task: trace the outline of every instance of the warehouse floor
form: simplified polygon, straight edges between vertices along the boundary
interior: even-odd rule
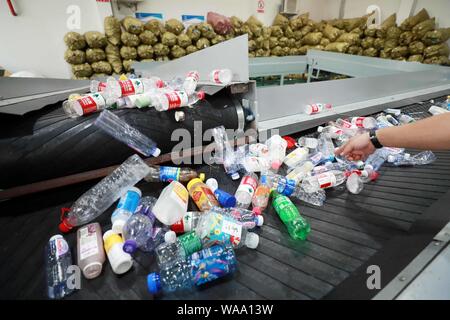
[[[239,265],[237,274],[201,289],[153,297],[146,289],[146,274],[157,270],[153,255],[140,253],[136,255],[133,269],[121,277],[114,274],[106,262],[102,275],[94,280],[82,280],[82,288],[66,299],[150,299],[154,298],[171,299],[321,299],[333,292],[337,293],[344,282],[348,284],[356,273],[361,273],[360,267],[385,250],[393,238],[407,235],[412,225],[450,189],[450,152],[436,152],[438,160],[432,164],[422,167],[400,168],[384,166],[377,181],[366,185],[362,193],[358,195],[351,195],[343,188],[327,191],[327,201],[323,207],[314,207],[296,202],[300,211],[311,223],[312,230],[306,243],[290,239],[285,228],[272,208],[266,209],[264,226],[258,232],[261,237],[259,247],[255,250],[244,248],[237,250]],[[49,238],[57,232],[61,207],[67,207],[93,183],[87,183],[0,203],[0,252],[3,261],[0,266],[0,299],[46,299],[44,260],[44,247]],[[237,183],[231,181],[219,166],[200,166],[198,170],[218,179],[222,189],[234,193]],[[164,185],[143,183],[139,185],[144,195],[158,196]],[[109,228],[112,208],[98,219],[105,231]],[[407,106],[405,111],[422,112],[428,110],[430,103]],[[76,233],[65,236],[72,250],[72,256],[76,259]],[[429,116],[426,112],[415,116]]]

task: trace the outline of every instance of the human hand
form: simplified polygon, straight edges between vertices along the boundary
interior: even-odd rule
[[[358,161],[366,158],[376,150],[370,139],[369,133],[365,133],[354,136],[348,142],[335,150],[335,154],[338,156],[342,156],[346,157],[349,161]]]

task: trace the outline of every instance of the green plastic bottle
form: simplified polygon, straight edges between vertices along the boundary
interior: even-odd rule
[[[288,197],[273,191],[271,195],[273,200],[272,205],[282,221],[286,226],[291,237],[297,240],[306,240],[307,236],[311,230],[309,224],[300,214],[296,207]]]

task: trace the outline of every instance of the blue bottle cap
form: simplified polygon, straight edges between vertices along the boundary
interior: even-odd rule
[[[137,249],[137,245],[136,241],[132,240],[126,240],[123,245],[123,251],[130,254],[135,252]]]
[[[236,198],[232,195],[220,189],[216,189],[214,193],[220,205],[225,208],[235,207],[236,205]]]
[[[150,273],[147,277],[147,287],[150,293],[155,294],[156,294],[161,290],[161,286],[160,275],[157,273]]]

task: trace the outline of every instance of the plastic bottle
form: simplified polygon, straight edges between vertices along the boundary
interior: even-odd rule
[[[165,166],[150,166],[150,172],[144,179],[148,182],[169,182],[174,181],[187,182],[193,179],[199,177],[202,181],[204,178],[204,173],[198,173],[194,170],[190,168],[175,167]]]
[[[269,155],[269,150],[266,144],[260,143],[249,144],[249,150],[250,154],[251,154],[258,157],[263,157],[267,158]]]
[[[237,263],[234,252],[231,248],[220,245],[217,245],[210,248],[204,249],[192,255],[186,259],[179,259],[176,263],[169,265],[165,268],[160,270],[160,273],[152,273],[147,276],[147,287],[151,294],[156,294],[161,291],[168,292],[172,292],[177,290],[190,288],[194,286],[200,286],[233,273],[236,269]]]
[[[297,148],[293,151],[286,155],[283,162],[289,167],[292,168],[297,166],[308,159],[309,152],[308,148],[307,148],[301,147],[303,148]]]
[[[389,114],[385,116],[386,118],[392,125],[397,126],[399,125],[399,121],[392,116],[392,115]]]
[[[100,93],[93,93],[80,96],[74,99],[69,99],[63,102],[62,107],[66,114],[70,117],[74,118],[89,114],[105,109],[107,105],[106,101]]]
[[[351,137],[355,136],[358,132],[358,127],[357,127],[350,122],[346,120],[339,118],[338,118],[335,123],[336,127],[337,127],[343,131],[344,135]]]
[[[247,173],[248,172],[261,172],[266,171],[270,169],[270,163],[268,159],[264,157],[259,157],[248,154],[240,158],[242,159],[241,164]]]
[[[222,163],[224,167],[225,172],[234,180],[240,179],[239,171],[239,167],[238,162],[235,156],[234,150],[231,145],[227,134],[224,126],[220,126],[212,129],[212,135],[214,139],[215,143],[215,151],[214,158],[215,162],[219,164]]]
[[[314,138],[304,137],[300,137],[298,140],[298,144],[303,147],[305,147],[309,149],[316,149],[318,145],[318,140]]]
[[[134,214],[127,220],[123,228],[122,236],[124,240],[123,249],[126,252],[130,254],[134,253],[137,249],[143,247],[147,243],[150,238],[152,234],[153,224],[149,217],[145,215],[141,214]]]
[[[157,147],[155,142],[143,134],[138,130],[128,124],[113,113],[105,109],[96,120],[94,124],[116,139],[124,143],[135,150],[146,156],[151,156],[158,157],[162,151]]]
[[[344,133],[341,129],[334,126],[327,126],[325,127],[319,126],[317,129],[318,132],[323,134],[330,138],[335,139],[336,139],[343,135]]]
[[[196,103],[200,100],[204,99],[205,95],[204,91],[195,92],[190,95],[184,91],[172,91],[170,92],[164,92],[159,94],[155,96],[155,104],[154,106],[157,111],[164,111],[181,108],[181,107],[190,106]]]
[[[116,208],[111,216],[112,228],[113,232],[118,234],[122,234],[123,227],[128,219],[133,215],[137,208],[139,204],[142,193],[138,188],[134,187],[130,187],[124,194],[120,199]]]
[[[133,262],[131,255],[123,251],[123,240],[121,236],[115,233],[111,230],[109,230],[104,233],[103,238],[105,251],[106,253],[112,269],[114,273],[119,274],[125,273],[132,268]]]
[[[271,168],[274,170],[278,170],[281,166],[284,159],[286,155],[287,142],[279,135],[274,135],[265,142],[269,150],[269,159],[271,164]]]
[[[90,279],[95,278],[101,274],[102,268],[105,261],[105,254],[103,246],[102,232],[99,223],[92,223],[77,229],[77,263],[85,278]]]
[[[286,178],[293,180],[298,184],[299,183],[306,177],[310,174],[314,167],[313,163],[310,161],[305,161],[304,163],[297,167],[296,167],[286,175]]]
[[[214,195],[221,206],[225,208],[234,207],[236,206],[236,199],[234,196],[223,190],[219,189],[217,180],[213,178],[209,178],[206,182],[206,185],[213,191]]]
[[[181,235],[177,238],[175,242],[164,243],[157,247],[155,250],[158,265],[161,269],[165,266],[173,264],[176,260],[184,259],[194,253],[202,249],[202,244],[201,240],[197,234],[193,231]]]
[[[141,94],[145,92],[153,91],[164,86],[164,82],[160,79],[155,77],[137,79],[117,80],[112,77],[108,77],[105,88],[102,92],[107,104],[111,104],[115,102],[118,98],[127,96],[132,95]]]
[[[362,191],[364,187],[364,183],[360,176],[362,174],[359,172],[351,172],[348,176],[346,182],[346,186],[348,191],[353,194],[358,194]],[[367,172],[364,172],[364,173],[367,178]]]
[[[254,211],[249,210],[240,208],[220,208],[216,207],[211,210],[216,213],[219,213],[225,216],[228,216],[241,223],[242,223],[243,228],[250,230],[263,225],[264,219],[262,215],[258,214]]]
[[[346,178],[345,174],[340,171],[332,170],[327,172],[317,175],[305,178],[302,182],[302,186],[306,192],[310,193],[320,190],[318,189],[323,189],[337,186],[345,182]]]
[[[378,149],[366,159],[365,164],[364,170],[370,175],[372,175],[375,180],[377,176],[373,176],[373,174],[378,175],[377,173],[382,165],[386,162],[387,158],[390,153],[386,148],[380,148],[382,149]]]
[[[298,210],[288,197],[279,194],[273,191],[272,195],[273,199],[272,204],[274,208],[281,220],[287,228],[288,232],[293,239],[300,240],[305,240],[310,232],[310,226],[308,222],[301,216]]]
[[[230,243],[235,248],[239,248],[245,245],[246,246],[251,249],[256,249],[259,243],[259,236],[255,233],[249,232],[243,227],[242,223],[234,219],[229,216],[220,214],[213,211],[211,211],[201,216],[200,220],[195,231],[202,240],[203,247],[209,247],[218,244],[223,244]]]
[[[252,199],[253,212],[256,214],[260,215],[267,208],[271,190],[270,186],[267,181],[267,176],[263,174],[261,174],[258,186],[256,189]]]
[[[392,109],[388,108],[390,109],[385,109],[384,112],[386,113],[393,114],[395,116],[399,116],[401,114],[401,110],[397,109]]]
[[[152,222],[152,224],[155,222],[156,218],[153,213],[152,211],[155,204],[157,200],[158,199],[152,196],[145,196],[140,199],[140,200],[139,204],[135,211],[135,213],[137,213],[145,215],[149,217]]]
[[[213,206],[220,206],[212,190],[202,180],[195,178],[190,181],[187,185],[188,191],[195,204],[196,204],[200,211],[206,211],[210,210]]]
[[[369,129],[373,129],[377,127],[377,122],[375,118],[371,117],[353,117],[351,120],[352,125],[353,125],[359,128]]]
[[[236,191],[235,196],[237,202],[236,206],[244,209],[248,208],[251,203],[253,195],[255,192],[258,185],[258,177],[253,173],[247,173],[242,179],[239,186]]]
[[[317,103],[315,104],[309,104],[305,106],[304,107],[303,109],[306,114],[310,115],[319,113],[323,111],[324,110],[330,110],[332,107],[332,105],[330,104]]]
[[[322,153],[324,158],[328,159],[328,161],[333,161],[335,156],[334,151],[335,151],[335,147],[333,141],[325,135],[320,134],[322,135],[319,136],[318,142],[319,140],[318,146],[318,150]]]
[[[318,166],[314,167],[311,172],[313,174],[311,175],[316,175],[329,171],[333,170],[344,171],[348,169],[350,169],[347,164],[348,163],[330,162],[326,162],[325,164]]]
[[[233,75],[231,70],[227,69],[214,69],[210,74],[210,80],[215,83],[225,85],[227,85],[231,83]]]
[[[201,216],[202,216],[203,212],[197,211],[190,211],[185,214],[184,214],[182,219],[171,225],[171,230],[178,234],[188,232],[194,230],[197,226]]]
[[[101,92],[105,90],[107,83],[105,82],[101,82],[97,80],[92,80],[90,86],[90,92],[93,93]]]
[[[187,211],[188,200],[189,196],[188,190],[180,183],[176,181],[172,181],[169,185],[164,188],[159,197],[153,208],[153,212],[156,218],[162,223],[166,225],[171,225],[175,223],[182,218]]]
[[[157,226],[153,228],[151,237],[150,237],[145,245],[140,248],[142,251],[147,252],[152,252],[160,245],[166,242],[167,239],[166,234],[171,231],[164,227],[159,227]],[[173,235],[170,235],[169,238],[173,238]],[[167,241],[168,243],[171,241]],[[176,239],[176,234],[175,237]]]
[[[381,115],[376,118],[377,122],[377,126],[380,128],[391,127],[394,125],[391,123],[390,123],[386,117],[387,116]]]
[[[438,106],[433,105],[433,106],[430,107],[428,111],[430,113],[433,115],[437,115],[442,114],[449,112],[449,110],[447,110]]]
[[[412,156],[408,154],[404,153],[405,154],[401,154],[397,155],[394,159],[394,155],[389,155],[388,158],[388,162],[391,162],[393,165],[398,166],[407,166],[424,165],[429,164],[433,162],[437,159],[434,153],[430,151],[424,151]]]
[[[189,95],[195,92],[199,79],[199,73],[196,71],[192,71],[190,72],[189,72],[183,82],[183,90]]]
[[[114,203],[119,198],[124,194],[127,189],[133,186],[149,173],[149,168],[138,155],[134,155],[129,158],[110,174],[81,196],[72,206],[69,212],[62,221],[59,227],[62,232],[69,232],[73,227],[82,225],[91,221],[100,215]]]
[[[54,235],[49,240],[46,247],[46,270],[47,292],[49,299],[60,299],[72,293],[74,289],[69,288],[67,281],[68,279],[68,267],[72,265],[72,259],[70,249],[65,239],[60,235]]]

